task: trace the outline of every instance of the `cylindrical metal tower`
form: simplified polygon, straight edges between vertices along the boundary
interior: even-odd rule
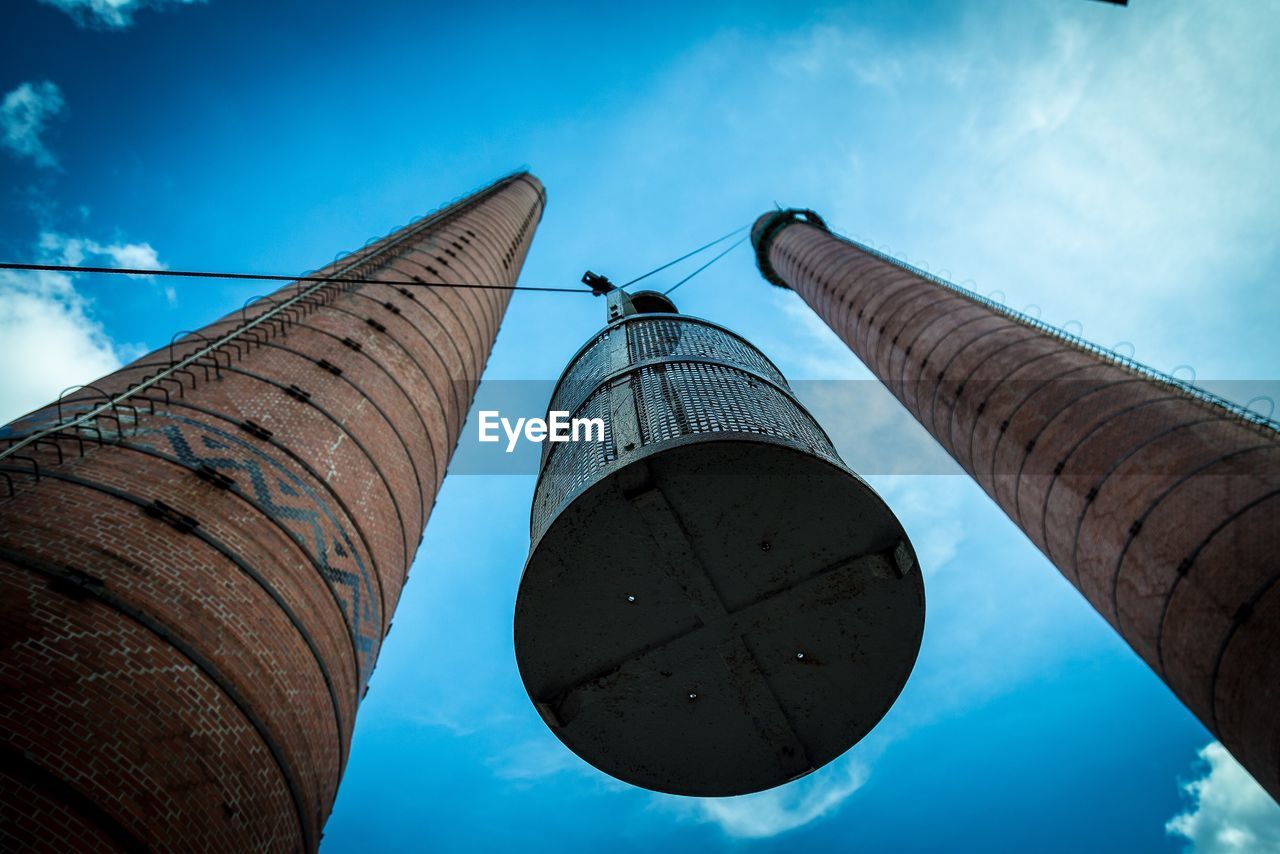
[[[679,314],[667,298],[649,291],[630,295],[610,293],[610,323],[575,354],[553,394],[548,410],[599,422],[596,436],[584,429],[575,441],[546,445],[532,509],[531,547],[514,616],[516,652],[524,684],[545,721],[567,746],[596,767],[630,783],[670,793],[709,796],[742,794],[779,785],[823,766],[863,737],[886,713],[904,686],[919,651],[924,618],[923,582],[909,541],[894,515],[871,489],[842,463],[823,430],[795,398],[780,371],[750,343],[716,324]]]
[[[329,281],[292,284],[14,422],[0,436],[0,599],[0,847],[9,849],[315,850],[346,762],[355,715],[511,293],[503,289],[430,287],[431,283],[514,284],[543,210],[545,194],[536,178],[519,172],[320,270]],[[350,279],[386,279],[415,285],[353,283]]]
[[[831,327],[1271,794],[1280,797],[1280,564],[1280,437],[1273,424],[1142,366],[1027,318],[831,232],[811,210],[770,212],[756,222],[752,235],[760,269],[769,282],[795,290]]]

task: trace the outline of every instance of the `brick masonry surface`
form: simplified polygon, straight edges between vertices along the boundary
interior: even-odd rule
[[[7,446],[96,407],[234,333],[234,338],[76,428],[62,429],[0,463],[0,850],[315,850],[350,749],[354,719],[511,294],[503,289],[430,287],[431,283],[514,284],[545,206],[545,193],[536,178],[520,172],[317,271],[333,282],[292,284],[6,426],[0,436]]]
[[[797,292],[1095,607],[1273,797],[1280,797],[1280,541],[1280,443],[1276,432],[981,303],[834,235],[808,212],[776,212],[761,217],[752,234],[765,278]]]

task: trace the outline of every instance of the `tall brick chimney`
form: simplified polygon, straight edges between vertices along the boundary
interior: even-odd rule
[[[546,194],[533,175],[516,173],[321,270],[329,281],[294,283],[5,427],[0,465],[0,849],[315,850],[349,752],[354,719],[509,298],[509,290],[430,287],[430,283],[514,284],[543,211]],[[415,286],[352,283],[351,278],[415,282]]]
[[[1274,798],[1280,798],[1280,494],[1280,437],[1275,424],[835,234],[812,211],[784,210],[762,215],[751,233],[761,271],[770,282],[797,292],[1075,586]]]

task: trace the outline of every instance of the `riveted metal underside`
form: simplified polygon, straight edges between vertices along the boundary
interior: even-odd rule
[[[915,663],[924,621],[923,585],[911,546],[894,515],[866,484],[845,468],[812,417],[795,401],[780,372],[750,345],[715,325],[675,315],[639,315],[596,335],[571,363],[554,397],[572,412],[606,413],[610,429],[605,441],[560,444],[545,457],[533,513],[534,544],[522,579],[515,617],[516,653],[525,687],[549,726],[570,749],[599,769],[630,783],[675,794],[714,796],[742,794],[775,786],[819,768],[860,740],[891,707]]]

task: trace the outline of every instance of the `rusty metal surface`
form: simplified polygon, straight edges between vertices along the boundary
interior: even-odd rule
[[[767,435],[840,464],[829,438],[796,400],[780,371],[759,351],[739,336],[710,322],[675,314],[639,314],[622,317],[592,338],[571,361],[553,393],[549,411],[569,411],[573,417],[606,419],[606,434],[604,443],[544,444],[541,470],[530,522],[535,542],[561,507],[589,484],[627,462],[627,457],[652,444],[705,433],[738,432]]]
[[[531,552],[522,580],[515,618],[516,652],[525,686],[545,721],[569,748],[599,769],[629,783],[678,795],[725,796],[763,790],[809,773],[849,749],[883,717],[904,686],[918,652],[924,620],[923,585],[911,545],[893,514],[868,486],[842,464],[822,429],[795,400],[780,372],[750,344],[714,324],[674,314],[642,314],[620,317],[575,355],[553,397],[552,407],[607,420],[605,442],[559,444],[545,453],[533,510]]]

